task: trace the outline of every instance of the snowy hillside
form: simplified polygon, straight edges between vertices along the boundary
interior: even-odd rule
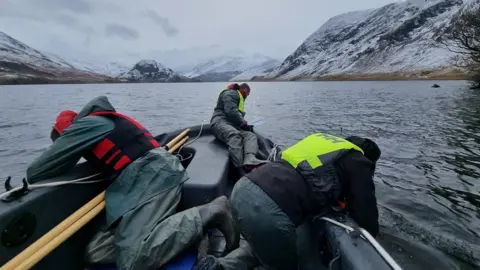
[[[131,65],[130,67],[124,64],[116,62],[104,63],[100,63],[84,61],[76,60],[69,60],[69,63],[76,68],[84,71],[91,72],[104,75],[111,77],[117,77],[124,73],[129,72]]]
[[[247,56],[219,56],[199,63],[189,70],[181,72],[183,75],[190,78],[196,78],[203,81],[228,81],[234,77],[246,71],[251,71],[256,70],[263,71],[279,64],[278,61],[269,57],[257,54]]]
[[[262,76],[267,74],[271,72],[282,63],[278,60],[272,59],[271,60],[267,60],[264,62],[258,65],[253,66],[245,70],[241,73],[232,78],[231,81],[247,81],[252,79],[253,77],[258,76]]]
[[[58,68],[73,68],[73,67],[58,57],[53,56],[42,53],[13,38],[2,32],[0,32],[0,61],[4,62],[19,63],[23,63],[27,65],[53,69]]]
[[[183,76],[175,72],[171,69],[165,67],[161,64],[154,60],[141,60],[131,69],[127,72],[120,75],[119,77],[127,80],[133,82],[172,82],[191,81],[190,79]]]
[[[67,62],[56,55],[40,52],[13,38],[0,31],[0,83],[14,83],[39,82],[43,83],[58,82],[96,82],[108,79],[104,76],[88,73],[77,69]]]
[[[380,8],[348,13],[334,17],[329,20],[310,36],[277,68],[265,77],[270,78],[292,79],[300,77],[315,77],[336,74],[367,74],[403,72],[407,73],[445,68],[451,66],[452,53],[439,45],[438,41],[442,36],[444,30],[451,24],[451,20],[468,0],[411,0],[389,4]]]

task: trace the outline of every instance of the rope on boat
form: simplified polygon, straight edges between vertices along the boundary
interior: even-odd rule
[[[193,154],[190,154],[188,157],[184,158],[179,154],[183,148],[185,146],[191,144],[197,140],[201,135],[202,133],[205,120],[203,120],[201,125],[200,130],[197,136],[192,140],[184,144],[179,148],[178,153],[176,156],[182,161],[189,159],[193,157]]]
[[[31,184],[25,179],[26,187],[22,185],[23,186],[18,186],[10,190],[0,194],[0,199],[7,197],[11,194],[22,189],[32,190],[37,188],[57,186],[65,185],[70,184],[88,184],[97,183],[109,179],[105,178],[91,181],[84,181],[98,176],[102,173],[98,173],[88,176],[72,180],[60,181],[51,182],[39,184]],[[205,120],[202,123],[199,133],[195,139],[182,145],[178,151],[179,152],[184,146],[192,143],[200,137],[202,133]],[[187,158],[183,158],[181,155],[177,154],[177,158],[178,156],[181,162],[182,161],[192,158],[194,154],[190,154]]]
[[[369,232],[364,229],[359,227],[358,230],[363,239],[364,239],[369,242],[384,259],[390,266],[392,269],[397,270],[402,270],[402,269],[396,262],[388,253],[375,239]],[[355,231],[355,229],[347,225],[341,223],[329,218],[325,217],[321,217],[321,219],[343,228],[344,229],[349,233]]]
[[[92,175],[72,180],[60,181],[51,182],[39,184],[30,184],[27,179],[25,181],[27,184],[26,188],[29,190],[46,187],[58,186],[70,184],[88,184],[100,182],[106,180],[107,178],[90,181],[84,181],[91,179],[100,175],[102,173],[97,173]],[[8,196],[16,191],[18,191],[26,187],[23,186],[18,186],[14,188],[1,194],[0,195],[0,199],[2,199]]]
[[[286,147],[284,146],[286,145],[278,144],[275,143],[272,149],[269,154],[269,155],[267,159],[268,161],[272,162],[276,160],[276,157],[278,153],[278,150],[282,151],[281,150],[280,146]]]

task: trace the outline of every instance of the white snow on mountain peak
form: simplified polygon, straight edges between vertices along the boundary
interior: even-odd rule
[[[154,66],[160,70],[161,69],[166,69],[162,64],[154,60],[142,60],[138,62],[137,65],[144,66]]]
[[[62,59],[57,56],[50,54],[40,52],[13,38],[2,32],[0,32],[0,61],[10,62],[15,63],[19,63],[45,68],[74,68]]]
[[[189,81],[189,79],[177,73],[171,69],[165,67],[160,63],[154,60],[141,60],[134,65],[134,67],[127,72],[120,75],[119,78],[125,79],[130,81],[139,82],[147,81],[150,82],[170,82]]]
[[[191,68],[186,68],[182,70],[182,74],[191,78],[208,74],[219,74],[223,73],[228,74],[227,76],[232,77],[246,71],[250,71],[252,72],[256,70],[260,71],[267,69],[272,68],[272,65],[277,65],[281,62],[277,60],[260,54],[253,54],[251,55],[240,56],[238,55],[234,56],[224,55],[212,58],[208,60],[200,62]]]
[[[252,66],[248,68],[241,73],[237,75],[231,79],[229,80],[232,81],[250,80],[254,77],[257,76],[261,76],[265,75],[274,70],[274,68],[275,68],[281,64],[281,62],[275,59],[269,59],[257,65]]]
[[[108,63],[93,61],[86,61],[70,59],[68,61],[76,68],[88,72],[95,73],[105,75],[111,77],[116,77],[130,70],[132,66],[127,66],[126,64],[115,62],[106,62]]]
[[[414,1],[399,2],[386,5],[380,8],[348,13],[333,17],[311,35],[277,68],[266,77],[289,79],[299,77],[321,76],[330,74],[349,73],[376,73],[405,72],[429,69],[437,69],[451,66],[450,60],[453,54],[442,47],[437,42],[445,30],[464,3],[462,0],[433,0],[423,1],[412,0]]]

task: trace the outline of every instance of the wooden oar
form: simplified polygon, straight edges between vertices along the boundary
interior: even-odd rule
[[[190,129],[187,129],[185,130],[176,137],[173,139],[168,143],[167,142],[166,148],[167,146],[167,150],[171,148],[173,146],[177,144],[177,142],[185,136],[186,136]]]
[[[0,270],[21,269],[28,269],[39,261],[74,233],[84,226],[89,221],[104,209],[105,205],[104,198],[105,190],[98,195],[67,218],[24,250],[1,267]],[[188,140],[188,136],[182,140],[167,151],[172,153]],[[88,215],[91,210],[96,208],[100,205],[100,210],[90,218],[84,218],[81,223],[80,219]],[[71,229],[71,233],[66,233],[58,240],[54,242],[52,240],[61,235],[66,229]],[[172,140],[179,140],[189,131],[187,129]],[[27,268],[16,268],[21,265]],[[40,254],[38,258],[35,254]],[[33,257],[33,260],[28,259]],[[80,224],[77,227],[76,224]]]
[[[169,152],[173,152],[175,151],[188,140],[189,136],[187,136],[184,138],[178,143],[168,150]]]
[[[41,248],[35,253],[31,256],[26,258],[20,265],[15,268],[15,270],[26,269],[32,268],[35,264],[41,260],[57,247],[86,224],[99,214],[104,209],[105,205],[105,201],[103,200],[90,211],[83,216],[72,225],[58,235]]]
[[[16,267],[27,258],[31,257],[36,251],[43,247],[63,231],[68,228],[96,206],[103,202],[104,198],[105,192],[102,192],[90,201],[67,218],[24,250],[4,265],[0,269],[13,269]]]

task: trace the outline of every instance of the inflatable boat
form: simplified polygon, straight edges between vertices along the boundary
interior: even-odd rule
[[[28,190],[27,186],[0,200],[0,265],[3,265],[105,189],[107,183],[101,182],[77,185],[73,184],[40,188]],[[298,236],[300,259],[300,269],[400,269],[376,242],[372,243],[348,216],[341,212],[326,217],[314,219],[297,229]],[[190,139],[177,153],[188,173],[190,179],[185,182],[179,210],[207,203],[221,195],[229,195],[234,184],[245,172],[233,169],[229,161],[227,147],[212,136],[209,125],[197,125],[189,128],[188,135]],[[92,269],[92,266],[86,265],[84,258],[85,247],[99,226],[104,215],[101,214],[95,218],[35,265],[32,269],[59,270]],[[50,182],[67,181],[86,177],[99,173],[87,162],[77,164],[69,173],[57,178],[43,181]],[[257,133],[259,148],[258,158],[266,160],[277,147],[272,141]],[[175,266],[167,266],[163,269],[190,269],[196,258],[194,253],[180,255],[172,261]],[[214,255],[222,254],[224,245],[223,237],[217,231],[212,231],[210,236],[209,252]],[[161,134],[155,137],[161,145],[165,145],[185,129]],[[10,183],[6,181],[5,186],[7,190],[11,189]]]

